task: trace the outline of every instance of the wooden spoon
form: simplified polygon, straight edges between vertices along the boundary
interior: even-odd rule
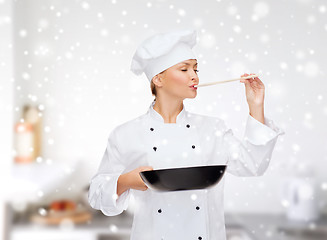
[[[208,83],[207,83],[196,85],[193,86],[197,88],[198,87],[213,85],[227,82],[235,81],[243,79],[247,79],[252,78],[260,76],[256,74],[254,74],[244,77],[232,79],[229,80],[219,81]]]

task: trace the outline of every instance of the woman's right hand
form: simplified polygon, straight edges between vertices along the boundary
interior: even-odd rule
[[[141,171],[152,170],[154,169],[150,166],[141,166],[129,172],[123,174],[119,176],[117,186],[117,195],[119,196],[128,189],[131,188],[144,191],[148,188],[143,181],[139,174]]]
[[[150,166],[141,166],[127,173],[128,175],[129,182],[130,184],[130,188],[137,189],[135,190],[140,190],[144,191],[147,190],[148,187],[146,186],[139,173],[143,171],[152,170],[154,169]]]

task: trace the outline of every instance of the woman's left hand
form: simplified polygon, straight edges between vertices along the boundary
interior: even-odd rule
[[[249,105],[250,106],[254,106],[263,105],[264,99],[265,87],[262,81],[257,77],[253,78],[245,79],[243,79],[239,81],[245,83],[246,93],[246,98]],[[241,77],[244,77],[255,74],[253,73],[249,74],[245,73],[246,74],[241,75]]]

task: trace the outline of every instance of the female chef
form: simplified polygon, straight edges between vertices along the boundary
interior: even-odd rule
[[[225,224],[223,208],[223,194],[224,178],[214,187],[206,189],[164,192],[157,192],[147,188],[139,175],[140,171],[158,169],[197,166],[215,164],[227,164],[226,171],[236,176],[260,176],[267,170],[278,135],[285,134],[272,120],[264,116],[264,85],[258,77],[239,81],[245,84],[247,101],[249,106],[249,113],[245,129],[244,140],[240,140],[233,135],[232,129],[227,128],[223,120],[217,117],[207,116],[189,112],[185,108],[183,102],[184,98],[195,98],[198,90],[192,86],[198,84],[199,80],[197,73],[197,59],[191,48],[196,44],[196,30],[181,30],[157,34],[145,40],[137,49],[132,60],[131,71],[139,76],[144,72],[151,85],[152,93],[156,97],[145,114],[119,125],[110,133],[105,151],[97,173],[91,180],[88,198],[91,206],[95,209],[101,210],[105,215],[110,216],[118,215],[127,209],[132,194],[135,201],[134,216],[130,240],[226,240]]]

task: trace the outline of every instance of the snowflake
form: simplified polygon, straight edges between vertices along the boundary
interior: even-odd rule
[[[319,6],[319,12],[321,13],[325,13],[326,11],[326,6],[322,5],[323,6]]]
[[[43,191],[39,190],[38,192],[37,190],[37,196],[39,197],[43,197],[44,195]]]
[[[242,30],[240,26],[236,25],[234,26],[233,27],[234,32],[239,33],[241,33]]]
[[[195,18],[193,21],[193,25],[197,28],[201,27],[203,24],[203,20],[200,18]]]
[[[325,182],[321,184],[321,189],[325,191],[327,191],[327,182]]]
[[[191,198],[194,202],[197,198],[197,194],[192,194],[191,197]]]
[[[27,36],[27,31],[25,29],[21,29],[19,32],[19,36],[23,38]]]
[[[117,193],[114,193],[112,196],[113,199],[115,200],[119,199],[117,198],[119,197]]]
[[[82,7],[84,10],[88,10],[90,7],[89,3],[85,2],[82,3]]]
[[[54,141],[51,137],[49,140],[48,138],[48,143],[49,145],[53,145],[54,143]]]
[[[232,5],[227,8],[227,13],[232,16],[236,14],[237,14],[238,11],[237,7],[236,7]]]
[[[183,17],[184,16],[186,15],[186,11],[183,9],[179,9],[178,11],[178,15]]]
[[[205,48],[210,48],[214,47],[215,43],[216,45],[216,40],[214,35],[209,33],[205,33],[207,34],[204,34],[201,38],[200,44]]]
[[[254,6],[254,13],[257,19],[258,18],[259,18],[267,16],[269,12],[269,5],[265,2],[257,2]]]
[[[317,76],[319,72],[319,68],[317,64],[314,62],[307,62],[304,67],[304,73],[309,77],[315,77]]]
[[[40,208],[39,207],[38,212],[41,216],[46,216],[47,214],[47,210],[43,208]]]
[[[109,227],[110,231],[113,232],[117,232],[118,231],[118,227],[114,224],[111,224]]]
[[[260,35],[260,38],[259,38],[262,43],[266,43],[270,40],[270,36],[268,34],[264,33]]]
[[[288,69],[288,64],[285,62],[281,62],[280,65],[281,69],[286,70],[284,69]]]
[[[310,24],[312,24],[316,22],[316,17],[313,15],[311,15],[307,17],[307,22]]]

